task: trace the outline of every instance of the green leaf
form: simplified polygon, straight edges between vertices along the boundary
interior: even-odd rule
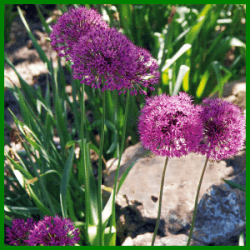
[[[108,149],[106,153],[108,154],[114,151],[116,147],[117,143],[117,139],[118,133],[114,125],[110,121],[106,120],[105,121],[105,125],[110,129],[113,131],[113,135],[114,135],[112,144],[111,144],[109,149]],[[103,121],[100,120],[98,120],[94,122],[88,127],[89,131],[92,131],[93,128],[97,126],[101,126],[101,122]]]
[[[246,185],[241,185],[231,181],[227,180],[226,181],[223,177],[222,179],[223,181],[233,188],[236,188],[242,191],[246,192]]]
[[[20,165],[17,163],[5,152],[6,157],[10,160],[11,164],[13,164],[14,170],[18,170],[26,179],[33,179],[33,176],[26,170]]]
[[[112,192],[107,203],[106,204],[102,212],[102,220],[103,226],[102,224],[103,229],[103,231],[106,227],[110,217],[112,213],[112,207],[113,193],[114,195],[113,190]]]
[[[110,227],[105,228],[104,235],[104,246],[116,246],[116,227],[115,229],[114,225],[110,231]]]
[[[128,166],[120,178],[117,189],[119,191],[117,191],[118,193],[123,184],[127,176],[132,168],[138,160],[134,161],[129,167]]]
[[[241,232],[239,238],[239,244],[237,245],[241,246],[245,246],[244,241],[244,236],[243,232]]]
[[[73,147],[72,147],[66,162],[62,176],[60,188],[60,199],[62,214],[65,219],[67,216],[67,195],[68,185],[70,177],[70,173],[73,165],[74,153],[75,148]]]
[[[13,69],[18,78],[21,85],[23,91],[26,97],[28,97],[28,100],[31,106],[31,107],[35,109],[36,105],[36,100],[37,96],[35,91],[21,76],[17,71],[15,67],[11,62],[8,57],[6,53],[4,55],[4,59],[7,64]],[[17,100],[18,101],[19,101],[18,94],[17,96],[17,91],[20,89],[15,86],[11,88],[9,88],[12,92]],[[7,87],[9,87],[8,85]]]
[[[210,96],[214,93],[218,91],[219,93],[219,97],[222,97],[223,95],[223,89],[226,82],[231,78],[232,74],[230,71],[223,66],[222,66],[220,62],[216,61],[211,63],[215,71],[217,80],[217,84],[213,90],[210,94]],[[222,70],[223,70],[224,75],[223,78],[220,72]]]
[[[38,15],[43,26],[47,34],[50,34],[51,30],[44,17],[40,9],[38,4],[35,4],[37,11]]]
[[[12,218],[7,215],[4,215],[4,224],[5,224],[10,227],[12,227]]]
[[[207,4],[203,9],[197,18],[197,23],[191,28],[186,37],[185,42],[185,43],[192,44],[194,44],[193,43],[198,35],[204,23],[204,22],[208,15],[208,13],[210,10],[212,6],[211,4]]]
[[[131,12],[130,7],[132,7],[128,4],[118,4],[116,5],[119,13],[119,16],[121,24],[124,29],[127,36],[133,41],[133,37],[130,29],[131,27]]]
[[[36,207],[22,207],[16,206],[4,205],[4,210],[10,212],[15,212],[17,213],[29,215],[34,214],[40,214],[40,210]]]
[[[216,75],[217,81],[217,83],[219,87],[219,96],[221,99],[223,91],[223,87],[221,83],[220,68],[220,63],[218,61],[214,61],[213,63],[212,61],[212,65],[213,67]]]
[[[34,192],[30,185],[26,183],[27,188],[31,197],[35,203],[37,207],[43,214],[43,215],[47,215],[51,216],[53,215],[50,210],[46,207],[44,205],[39,199]]]
[[[58,134],[60,138],[60,142],[62,154],[64,157],[65,151],[65,147],[67,140],[68,142],[70,138],[70,134],[68,133],[67,122],[67,116],[64,106],[65,108],[65,101],[61,98],[60,98],[58,86],[57,77],[55,77],[54,88],[53,90],[54,94],[55,115],[56,121],[56,127],[58,131]],[[58,72],[55,72],[56,76]],[[65,91],[64,88],[63,91]]]
[[[89,240],[91,246],[98,246],[99,240],[97,236],[98,236],[97,233],[97,226],[95,225],[89,225],[87,228],[88,232]]]
[[[45,63],[47,64],[45,65],[49,65],[49,63],[50,63],[45,53],[42,49],[40,45],[38,43],[36,39],[32,33],[27,23],[19,6],[17,7],[18,11],[18,12],[23,23],[30,38],[31,39],[34,46],[38,53],[41,60]]]
[[[210,69],[206,70],[201,79],[197,89],[196,92],[196,97],[200,98],[202,95],[204,91],[206,85],[210,76],[210,70],[208,70]]]
[[[178,75],[174,88],[173,95],[177,95],[180,89],[182,81],[183,81],[183,79],[190,69],[189,67],[185,65],[181,65],[179,71]]]
[[[241,41],[237,38],[236,37],[232,37],[230,41],[230,45],[232,46],[239,47],[244,47],[242,48],[246,49],[246,44]]]
[[[165,64],[162,69],[162,72],[166,71],[177,59],[192,47],[192,45],[187,43],[183,45],[175,54],[171,59],[167,59]]]

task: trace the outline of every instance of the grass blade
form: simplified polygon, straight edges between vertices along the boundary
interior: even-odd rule
[[[182,81],[183,81],[183,79],[190,69],[189,67],[185,65],[181,65],[179,71],[178,75],[174,88],[173,95],[177,95],[180,89]]]
[[[194,44],[193,43],[198,35],[203,25],[205,20],[208,15],[209,10],[213,7],[212,6],[211,4],[207,4],[203,9],[197,18],[197,23],[191,28],[186,37],[185,42],[190,44]]]
[[[231,181],[227,180],[226,180],[222,178],[223,181],[233,188],[236,188],[242,191],[246,192],[246,185],[241,185]]]
[[[220,63],[218,61],[214,61],[213,63],[212,61],[212,65],[216,75],[217,81],[217,83],[219,87],[219,98],[221,98],[222,97],[223,87],[221,83],[220,70]]]
[[[38,43],[36,39],[32,33],[27,23],[19,6],[18,7],[17,6],[18,12],[23,23],[30,38],[31,39],[34,46],[38,53],[41,60],[45,63],[47,64],[45,65],[49,65],[50,63],[45,53],[42,49],[40,45]]]
[[[73,165],[74,153],[75,147],[74,149],[74,146],[72,147],[66,162],[62,176],[60,190],[60,199],[61,207],[63,218],[66,218],[67,216],[67,195],[68,185],[70,177],[70,173]]]
[[[171,59],[167,59],[166,63],[162,68],[162,72],[166,71],[177,59],[192,47],[191,44],[186,43],[186,44],[183,45],[176,53]]]
[[[31,86],[25,81],[17,71],[14,66],[9,59],[6,53],[4,55],[4,59],[7,64],[13,69],[18,78],[23,91],[26,97],[28,97],[29,102],[32,108],[36,109],[36,100],[37,96],[35,90],[33,90]],[[11,88],[12,92],[17,100],[18,102],[16,91],[17,93],[17,88],[15,85],[15,88]]]
[[[35,4],[38,14],[38,15],[43,26],[47,34],[50,34],[51,30],[44,17],[40,9],[38,4]]]
[[[239,244],[237,245],[241,246],[245,246],[244,240],[244,236],[243,232],[241,232],[239,238]]]
[[[201,97],[203,93],[208,80],[210,75],[210,70],[207,70],[203,75],[201,79],[197,89],[196,92],[196,97],[200,98]]]

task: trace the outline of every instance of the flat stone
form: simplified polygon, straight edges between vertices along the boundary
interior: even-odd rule
[[[193,234],[193,239],[200,240],[208,244],[215,242],[218,244],[222,244],[232,237],[237,236],[245,229],[246,225],[245,197],[245,193],[237,189],[233,189],[226,184],[221,184],[223,185],[217,186],[213,185],[208,191],[202,198],[199,204],[198,210],[197,212],[195,228]]]
[[[205,157],[197,154],[189,154],[188,156],[170,159],[167,168],[164,185],[163,205],[162,208],[161,217],[165,220],[168,216],[168,220],[174,217],[182,219],[183,226],[185,227],[188,222],[184,215],[188,213],[193,209],[196,192],[202,169],[205,161]],[[165,157],[156,156],[153,158],[146,157],[139,160],[132,168],[119,192],[120,195],[125,195],[131,206],[135,200],[143,205],[141,211],[142,217],[151,218],[157,218],[158,203],[160,186],[162,172],[165,160]],[[206,171],[200,193],[200,198],[213,183],[221,183],[221,178],[224,178],[233,173],[233,167],[227,167],[225,162],[209,162]],[[183,228],[179,228],[180,231]]]
[[[154,244],[154,246],[186,246],[188,238],[188,236],[184,234],[174,235],[170,234],[169,236],[163,237],[156,236]],[[128,237],[126,239],[123,243],[122,246],[151,246],[152,239],[153,237],[153,233],[144,233],[146,234],[141,234],[134,238]],[[203,244],[197,241],[193,240],[192,239],[190,245],[193,246],[203,246]]]
[[[234,157],[225,161],[209,161],[206,169],[201,188],[199,198],[199,211],[201,206],[204,210],[197,215],[194,240],[203,245],[223,244],[231,238],[238,235],[245,225],[244,221],[245,217],[245,198],[238,189],[233,189],[222,181],[222,178],[226,179],[235,180],[240,184],[244,185],[245,181],[245,150],[242,150]],[[163,167],[165,162],[165,157],[155,156],[152,154],[141,157],[147,152],[142,147],[140,142],[124,152],[120,175],[133,163],[136,162],[130,171],[118,194],[116,202],[118,209],[118,217],[117,226],[118,236],[121,242],[126,242],[129,235],[133,241],[134,245],[134,239],[139,235],[143,235],[154,231],[157,216],[160,185]],[[205,160],[204,156],[192,153],[184,157],[169,159],[164,184],[163,199],[160,224],[157,237],[161,238],[161,245],[169,243],[163,243],[162,239],[166,237],[170,240],[169,236],[182,234],[187,235],[191,224],[197,187]],[[104,175],[105,179],[105,185],[109,184],[110,188],[113,185],[111,176],[115,174],[115,164],[108,169],[108,175]],[[217,230],[216,226],[220,219],[222,224],[218,227],[220,235],[210,233]],[[208,200],[208,204],[217,204],[215,209],[206,206],[204,199]],[[233,218],[238,223],[238,227],[233,222]],[[229,222],[228,230],[223,230]],[[230,218],[227,221],[227,214]],[[227,203],[226,207],[222,204]],[[232,229],[236,226],[236,230]]]

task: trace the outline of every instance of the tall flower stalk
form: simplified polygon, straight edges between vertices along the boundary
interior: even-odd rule
[[[166,158],[163,170],[161,182],[159,197],[159,204],[157,218],[156,224],[152,240],[151,245],[152,246],[154,246],[155,238],[158,231],[160,219],[161,209],[162,203],[163,191],[165,175],[167,167],[168,161],[168,157],[166,157]]]
[[[138,128],[140,136],[140,141],[145,148],[150,150],[157,155],[166,156],[166,160],[164,165],[160,189],[158,212],[156,225],[151,245],[153,246],[158,229],[161,211],[165,174],[169,157],[170,158],[183,156],[195,150],[202,137],[202,125],[198,113],[199,109],[193,105],[191,97],[182,91],[179,95],[172,96],[168,96],[164,94],[147,99],[139,117],[139,121]]]
[[[111,234],[112,227],[115,222],[116,218],[115,215],[115,205],[116,193],[118,192],[117,188],[118,184],[118,180],[120,167],[121,160],[123,151],[124,151],[125,140],[127,119],[129,111],[130,96],[129,93],[127,93],[126,104],[125,108],[124,123],[122,135],[121,147],[119,151],[119,158],[117,167],[114,182],[113,192],[112,207],[112,212],[110,222],[111,220],[110,232]]]
[[[105,92],[103,92],[102,97],[102,109],[103,111],[102,116],[101,129],[100,142],[99,155],[98,174],[98,227],[99,235],[98,233],[99,239],[99,246],[103,246],[103,242],[102,235],[103,237],[102,226],[102,188],[101,190],[102,182],[102,157],[103,153],[104,135],[105,117]]]
[[[202,121],[203,127],[203,136],[198,148],[197,148],[196,152],[201,154],[206,155],[206,159],[198,186],[196,196],[192,222],[190,230],[189,237],[187,242],[187,246],[191,245],[190,244],[194,228],[196,215],[198,206],[198,199],[201,186],[206,167],[209,159],[218,161],[219,160],[226,159],[230,157],[235,155],[243,146],[245,138],[245,117],[241,113],[241,109],[235,105],[227,101],[218,98],[214,99],[207,98],[203,101],[203,105],[200,106],[200,111],[199,113]]]
[[[208,158],[206,156],[206,158],[202,172],[199,182],[196,195],[194,209],[193,216],[191,224],[191,226],[188,239],[187,244],[187,246],[189,246],[191,241],[192,235],[194,228],[196,216],[198,205],[198,199],[201,186],[203,179],[203,177],[205,173],[206,167],[208,162]]]

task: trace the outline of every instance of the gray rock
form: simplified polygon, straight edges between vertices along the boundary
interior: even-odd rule
[[[204,177],[199,198],[200,202],[193,239],[200,244],[207,245],[224,243],[231,238],[238,235],[245,225],[245,199],[240,190],[233,189],[223,182],[220,178],[231,179],[233,177],[241,183],[244,183],[244,163],[245,154],[243,150],[239,155],[230,160],[215,162],[209,162]],[[117,229],[120,242],[126,242],[128,235],[132,240],[134,245],[138,244],[133,240],[139,235],[143,235],[147,233],[153,233],[157,216],[158,203],[160,184],[165,157],[151,155],[141,158],[145,153],[140,143],[138,143],[124,152],[120,176],[130,164],[137,160],[136,164],[132,168],[119,192],[117,199],[118,211],[118,216]],[[173,235],[188,235],[188,231],[191,223],[195,197],[197,188],[203,165],[205,161],[205,157],[197,154],[189,154],[188,156],[170,159],[165,178],[163,200],[160,224],[158,234],[161,240],[159,244],[164,245],[173,245],[178,243],[163,243],[162,239],[166,237],[170,240]],[[109,169],[109,175],[104,175],[106,180],[105,185],[113,186],[112,180],[115,172],[115,163]],[[216,227],[218,220],[221,220],[221,225]],[[207,235],[214,231],[214,235]],[[217,205],[212,209],[212,204]],[[231,226],[226,226],[228,222]],[[216,231],[221,234],[216,235]]]
[[[238,189],[233,189],[226,184],[221,184],[223,185],[217,186],[213,185],[205,194],[200,201],[197,213],[195,227],[193,234],[193,238],[200,241],[210,244],[215,241],[218,244],[223,244],[231,238],[240,234],[246,228],[245,192],[241,191]],[[232,181],[244,185],[245,170],[242,173],[235,177]]]
[[[169,235],[165,237],[161,237],[157,236],[156,237],[154,244],[154,246],[186,246],[188,238],[188,236],[184,234],[175,235],[169,234]],[[123,242],[122,246],[151,246],[152,236],[153,238],[153,233],[144,233],[146,234],[141,234],[135,237],[136,238],[127,237],[125,241]],[[197,241],[193,240],[191,240],[192,247],[193,246],[203,246],[203,244]]]

